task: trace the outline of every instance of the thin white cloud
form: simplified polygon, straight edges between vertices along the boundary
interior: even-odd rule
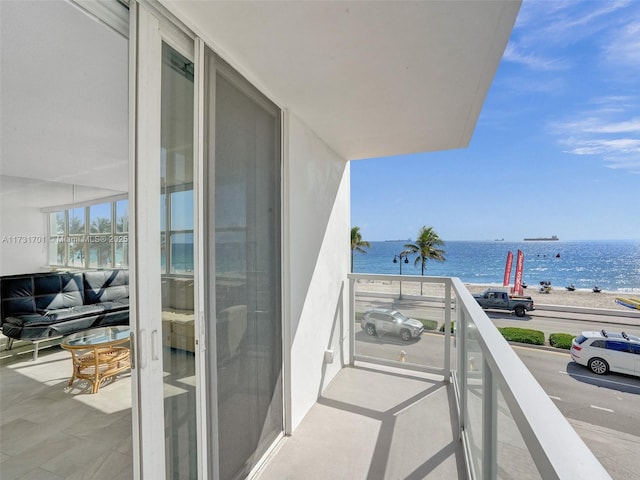
[[[627,133],[640,132],[640,118],[636,118],[626,121],[597,125],[585,130],[585,131],[589,132],[600,133]]]
[[[553,123],[549,125],[551,132],[559,138],[560,143],[568,147],[565,153],[582,156],[595,156],[600,158],[608,168],[623,170],[640,175],[640,117],[622,118],[620,112],[602,103],[603,97],[593,102],[601,104],[601,108],[587,114],[579,113],[575,114],[576,119]],[[623,97],[632,105],[638,103],[629,97]],[[615,104],[621,97],[607,97]],[[634,113],[638,111],[637,107],[632,109]]]
[[[633,0],[605,1],[570,1],[554,2],[538,0],[524,0],[509,44],[504,55],[505,60],[520,64],[533,71],[555,71],[570,69],[576,60],[566,56],[566,49],[577,43],[598,42],[601,54],[610,62],[620,65],[640,65],[640,13],[638,9],[640,2]]]
[[[607,134],[640,132],[640,118],[636,118],[624,121],[616,122],[607,122],[601,119],[595,118],[589,118],[587,119],[573,122],[569,122],[559,125],[560,130],[567,131],[580,131],[584,133],[603,133]]]
[[[514,41],[510,41],[507,46],[503,55],[503,60],[521,64],[533,70],[539,70],[548,71],[561,70],[567,68],[566,64],[564,62],[557,59],[548,58],[530,53],[525,53]]]
[[[616,21],[616,15],[611,15],[634,4],[633,0],[609,1],[605,2],[589,1],[570,1],[554,2],[538,0],[524,0],[515,27],[515,31],[520,34],[523,42],[529,46],[571,43],[594,36],[604,29],[611,27]]]
[[[629,154],[636,154],[640,155],[640,139],[623,138],[614,140],[602,139],[579,140],[575,142],[581,145],[569,151],[571,153],[578,155],[589,155],[608,154],[612,155]]]
[[[627,24],[622,28],[614,31],[605,50],[605,56],[610,62],[628,67],[640,67],[640,21],[635,20]]]
[[[624,170],[634,174],[640,174],[640,160],[637,158],[617,157],[613,156],[606,159],[606,163],[607,167],[617,170]]]
[[[598,30],[605,27],[602,22],[603,17],[608,15],[628,6],[631,2],[627,0],[626,1],[608,2],[591,2],[590,5],[596,5],[600,7],[593,10],[584,9],[579,5],[565,16],[563,11],[562,16],[555,19],[546,30],[549,33],[555,33],[559,36],[565,37],[567,35],[576,33],[576,30],[583,30],[588,29],[592,35],[594,28]]]

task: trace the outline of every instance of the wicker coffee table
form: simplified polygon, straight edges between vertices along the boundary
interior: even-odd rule
[[[72,385],[75,379],[84,379],[92,382],[92,393],[96,393],[105,380],[130,368],[130,351],[129,346],[130,330],[128,326],[111,326],[92,329],[70,335],[64,338],[60,345],[71,352],[73,367],[73,373],[68,385]]]

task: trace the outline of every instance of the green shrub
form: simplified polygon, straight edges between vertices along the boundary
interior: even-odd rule
[[[451,332],[453,335],[455,327],[455,322],[453,321],[451,321]],[[444,323],[440,326],[439,331],[444,333],[445,328],[445,324]]]
[[[438,322],[434,320],[416,318],[416,320],[420,321],[423,325],[425,330],[436,330],[438,325]]]
[[[553,347],[569,350],[571,347],[573,338],[575,338],[575,335],[568,334],[564,333],[554,333],[549,335],[549,344]]]
[[[356,312],[355,315],[355,320],[356,322],[360,322],[364,316],[364,313],[362,312]]]
[[[512,327],[502,327],[498,329],[506,340],[509,341],[538,345],[544,345],[545,339],[544,334],[542,331]]]

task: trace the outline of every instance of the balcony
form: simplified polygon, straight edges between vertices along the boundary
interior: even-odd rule
[[[261,480],[332,478],[366,479],[475,478],[561,479],[574,478],[605,479],[611,478],[531,375],[458,279],[446,278],[350,274],[349,278],[351,307],[349,337],[345,339],[348,363],[322,392],[293,435],[280,442],[255,475]],[[66,389],[71,367],[68,354],[55,346],[43,349],[40,360],[32,362],[28,345],[3,354],[1,365],[2,441],[1,478],[17,478],[38,474],[58,478],[81,476],[85,478],[132,478],[131,410],[130,383],[127,375],[101,389],[97,395],[87,395],[82,383]],[[381,328],[371,336],[359,325],[363,313],[374,308],[397,310],[422,321],[427,328],[421,337],[405,341],[395,332]]]
[[[285,440],[259,474],[260,480],[310,478],[391,479],[448,478],[511,478],[524,479],[611,478],[502,337],[459,279],[445,278],[350,274],[351,307],[349,337],[350,365],[337,375],[291,437]],[[377,324],[375,335],[360,326],[363,313],[375,308],[399,311],[423,322],[426,331],[418,338],[404,341],[392,325]]]

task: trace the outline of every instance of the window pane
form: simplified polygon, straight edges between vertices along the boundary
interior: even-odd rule
[[[628,351],[629,349],[628,345],[626,342],[616,341],[607,341],[606,344],[606,348],[610,350],[623,351]]]
[[[163,273],[167,273],[167,253],[166,236],[165,232],[161,232],[160,234],[161,250],[161,272]]]
[[[88,250],[89,252],[89,268],[109,268],[112,266],[111,251],[112,245],[107,236],[91,236]]]
[[[65,248],[66,244],[63,236],[53,236],[49,238],[49,265],[65,265]]]
[[[126,267],[129,265],[128,258],[128,242],[122,241],[118,241],[115,245],[115,267],[118,268]]]
[[[50,235],[63,235],[65,232],[65,211],[60,211],[56,212],[51,212],[49,215]]]
[[[171,233],[171,273],[182,274],[193,274],[193,261],[194,257],[193,244],[193,235],[192,231],[187,233]]]
[[[89,207],[90,215],[90,233],[111,233],[111,203],[102,203],[104,204],[93,205]]]
[[[68,247],[68,261],[67,265],[79,268],[83,268],[85,264],[85,241],[71,241],[67,243]],[[69,239],[73,240],[73,238]]]
[[[129,219],[128,206],[128,200],[123,200],[116,202],[116,233],[123,233],[129,231],[128,226]]]
[[[69,210],[69,235],[80,234],[85,234],[85,208],[81,207],[82,208],[76,208]]]
[[[165,193],[161,193],[160,196],[160,228],[162,232],[166,232],[166,226],[167,222],[166,217],[167,216],[166,197]]]
[[[171,231],[182,230],[193,230],[193,189],[188,190],[173,192],[170,197],[171,207]]]

